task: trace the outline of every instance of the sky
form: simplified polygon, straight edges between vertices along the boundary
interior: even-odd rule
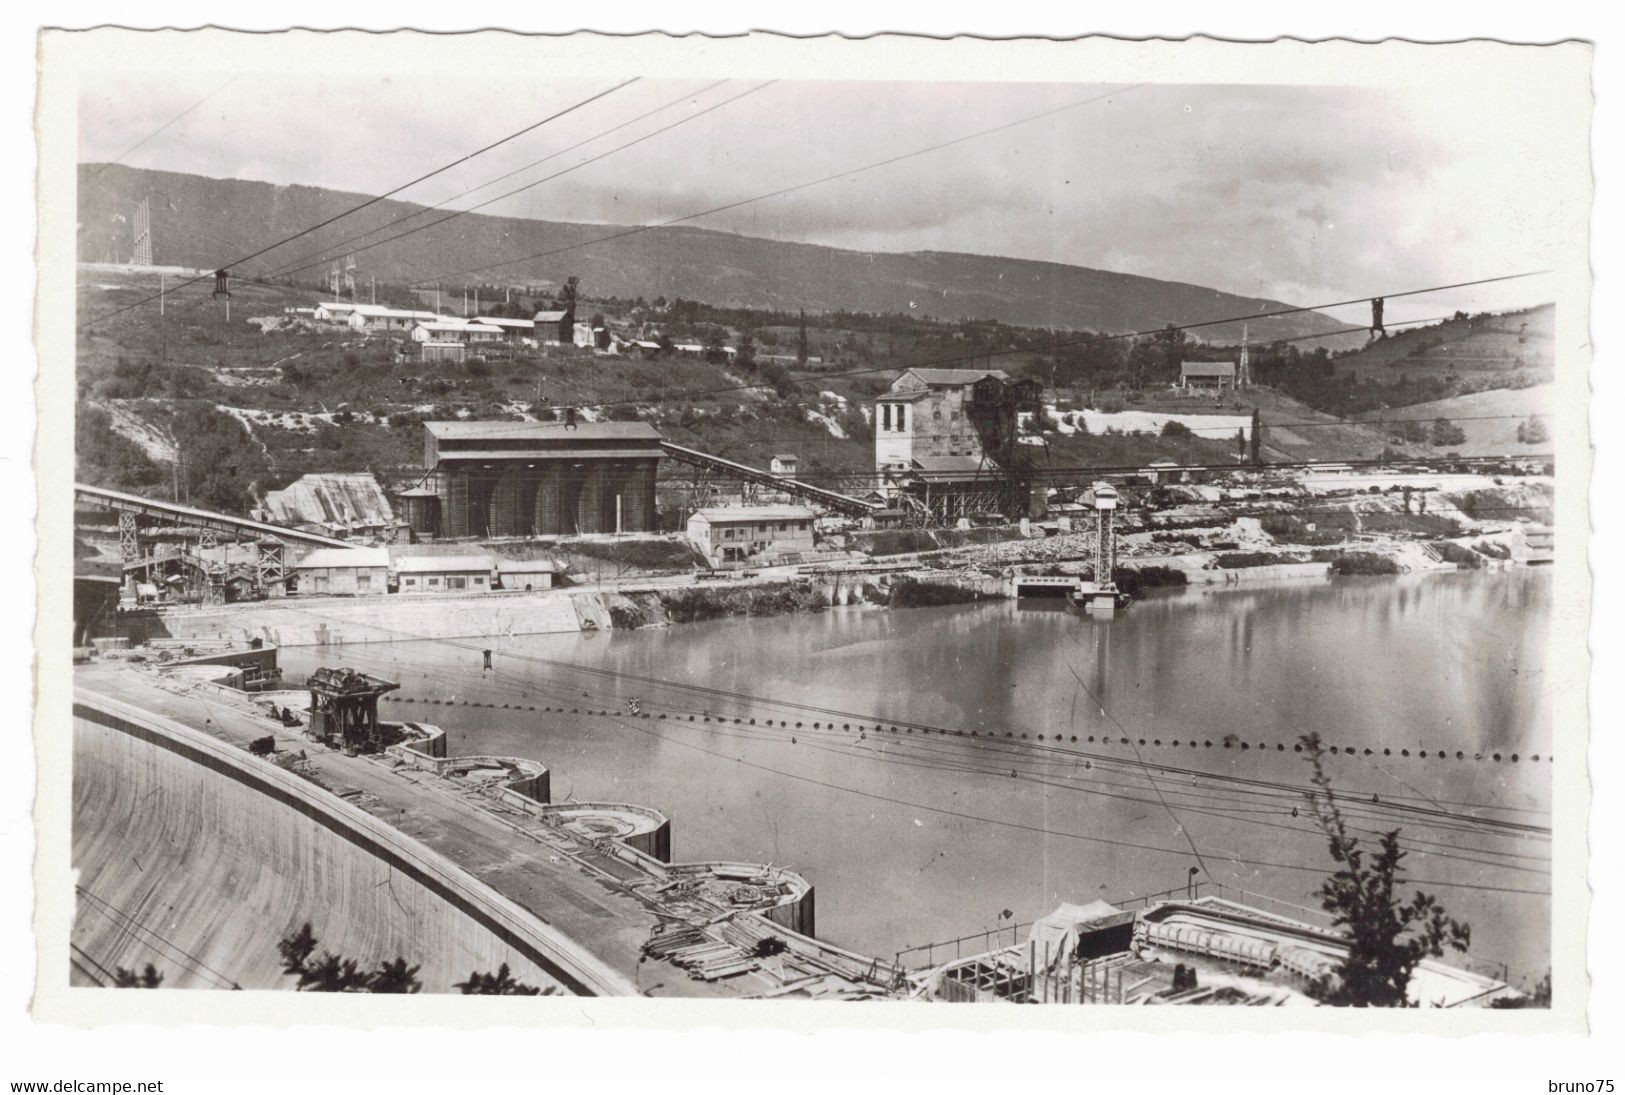
[[[569,168],[568,173],[488,206],[481,212],[581,222],[643,224],[677,218],[996,129],[953,145],[686,223],[749,235],[866,250],[974,252],[1054,261],[1186,282],[1307,305],[1545,268],[1566,228],[1548,182],[1565,168],[1537,120],[1516,109],[1517,88],[1491,80],[1472,88],[1383,89],[1334,87],[871,82],[675,81],[642,78],[397,196],[461,209]],[[80,98],[79,159],[209,175],[382,193],[616,85],[614,78],[591,82],[413,72],[392,77],[105,72],[88,79]],[[1389,321],[1544,302],[1552,296],[1540,278],[1389,302]],[[481,185],[545,157],[550,159],[495,185]],[[1332,313],[1362,323],[1365,311],[1347,307]]]

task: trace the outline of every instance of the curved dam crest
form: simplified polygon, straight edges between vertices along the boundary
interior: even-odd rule
[[[79,897],[72,935],[77,961],[110,982],[114,967],[153,964],[165,972],[165,987],[292,988],[277,951],[277,941],[310,920],[323,949],[357,960],[363,969],[400,956],[417,966],[426,992],[447,992],[472,971],[493,971],[505,962],[521,982],[578,994],[624,994],[634,990],[625,978],[474,878],[350,804],[270,764],[258,761],[183,726],[83,692],[74,706],[73,853]],[[80,971],[75,983],[91,983],[91,975]]]

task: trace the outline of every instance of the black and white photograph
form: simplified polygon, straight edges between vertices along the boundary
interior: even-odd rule
[[[109,27],[40,37],[39,824],[57,827],[38,860],[38,1007],[87,1022],[187,1013],[223,1023],[382,993],[449,1016],[468,995],[632,999],[661,1022],[709,1005],[748,1003],[751,1023],[1049,1024],[1150,1029],[1199,1008],[1252,1030],[1511,1031],[1584,1027],[1586,893],[1591,51],[1584,43],[978,41],[133,31]],[[502,1022],[545,1022],[560,1001],[506,1002]]]

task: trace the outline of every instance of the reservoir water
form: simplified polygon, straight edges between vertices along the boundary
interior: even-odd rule
[[[1550,618],[1551,573],[1515,570],[1186,590],[1150,596],[1107,623],[1043,603],[1013,602],[892,611],[861,608],[645,630],[284,650],[291,680],[319,665],[347,664],[397,680],[417,704],[390,703],[387,714],[447,727],[452,751],[526,755],[550,766],[554,799],[646,802],[673,818],[675,858],[770,861],[800,870],[816,887],[819,936],[875,955],[1047,914],[1058,902],[1120,898],[1183,886],[1189,871],[1255,899],[1308,907],[1331,859],[1307,812],[1308,761],[1293,747],[1311,730],[1337,751],[1325,763],[1351,823],[1365,835],[1401,828],[1409,873],[1473,929],[1473,955],[1486,969],[1537,978],[1549,965],[1550,706],[1543,675]],[[483,671],[479,646],[494,650],[493,670]]]

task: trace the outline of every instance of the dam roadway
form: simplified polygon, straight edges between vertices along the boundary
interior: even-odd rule
[[[509,960],[509,950],[491,935],[436,907],[432,928],[419,932],[413,921],[426,899],[395,901],[406,923],[391,926],[362,911],[375,889],[393,896],[403,888],[401,873],[391,866],[377,881],[331,877],[379,870],[369,856],[358,867],[340,868],[298,849],[284,862],[233,862],[229,852],[184,844],[231,844],[232,838],[188,818],[141,817],[141,802],[178,781],[140,758],[109,764],[103,737],[92,738],[75,706],[74,866],[80,871],[80,903],[73,934],[80,972],[155,962],[176,986],[267,988],[292,987],[276,960],[276,942],[290,927],[311,919],[323,946],[369,967],[400,954],[423,966],[424,992],[447,992],[475,961]],[[272,734],[280,752],[308,757],[300,781],[318,796],[333,795],[445,860],[535,920],[597,977],[554,976],[515,953],[513,965],[520,979],[580,994],[737,997],[781,993],[791,982],[812,980],[772,959],[746,975],[712,981],[693,979],[674,964],[644,957],[643,946],[665,920],[627,885],[559,848],[557,835],[539,821],[423,772],[392,767],[388,760],[327,750],[213,686],[177,680],[132,665],[106,663],[77,667],[76,688],[88,711],[102,696],[225,743],[241,761],[287,778],[287,769],[250,757],[244,746]],[[827,952],[845,972],[823,971],[818,995],[872,994],[876,988],[849,974],[859,959],[784,932],[803,959]],[[272,829],[294,813],[262,796],[249,801],[256,816],[240,827]],[[185,766],[178,779],[209,787],[233,782],[200,766]],[[205,959],[206,977],[176,966],[174,951]],[[324,905],[323,893],[338,886],[355,916]],[[131,857],[150,857],[140,872],[126,869]],[[164,786],[140,787],[143,776]],[[223,828],[234,828],[228,805]]]

